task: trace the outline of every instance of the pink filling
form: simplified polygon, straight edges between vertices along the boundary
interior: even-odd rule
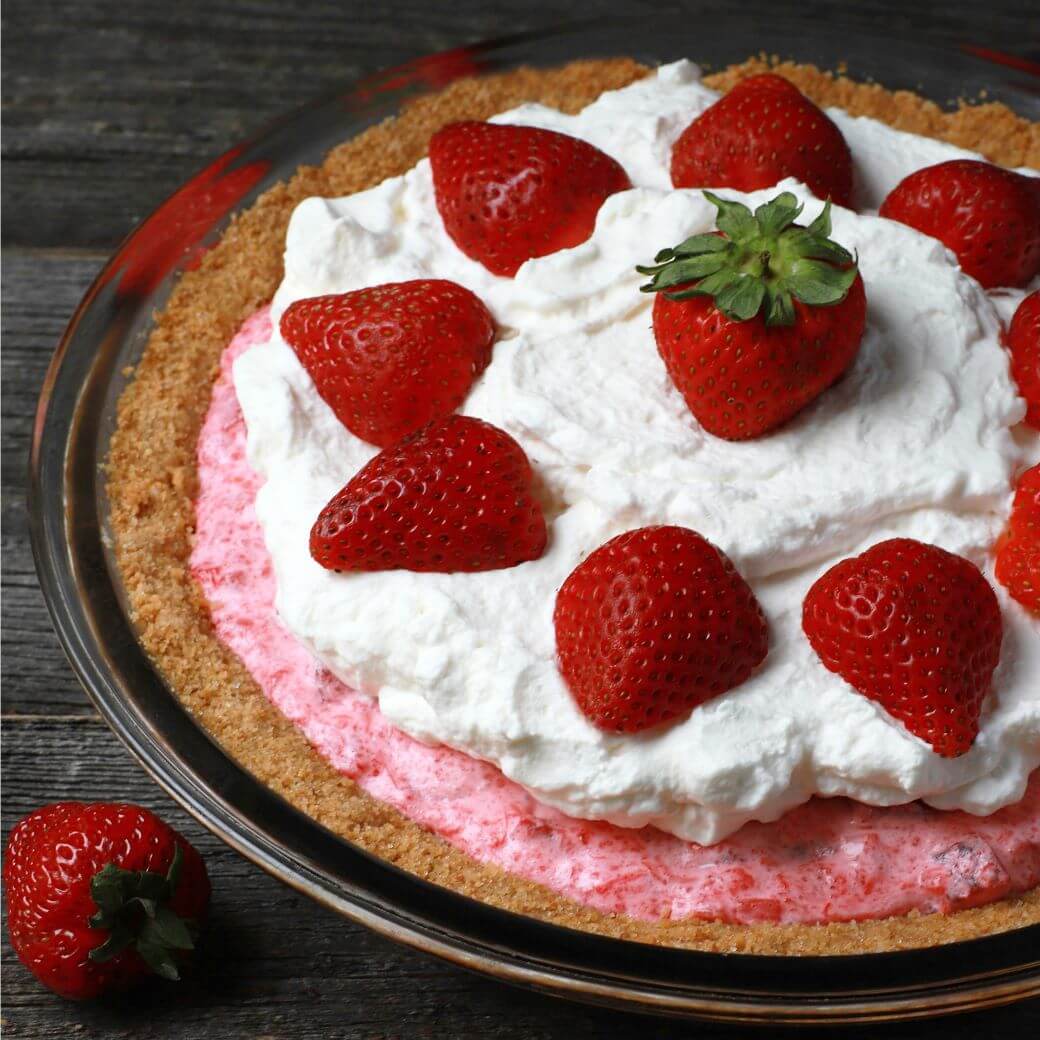
[[[348,688],[327,671],[279,623],[274,608],[275,580],[252,504],[260,482],[246,461],[244,424],[231,379],[231,363],[241,352],[270,336],[269,314],[265,308],[247,321],[225,352],[198,448],[200,484],[192,568],[209,601],[218,635],[241,658],[270,701],[304,733],[323,757],[367,791],[479,861],[494,864],[598,910],[647,919],[700,917],[735,922],[823,922],[884,917],[914,911],[947,911],[981,905],[1040,884],[1040,773],[1035,774],[1022,801],[985,818],[933,810],[919,803],[880,810],[845,799],[814,799],[771,824],[749,824],[720,844],[704,848],[651,828],[637,830],[573,819],[544,806],[492,766],[449,748],[424,746],[390,725],[371,699]]]

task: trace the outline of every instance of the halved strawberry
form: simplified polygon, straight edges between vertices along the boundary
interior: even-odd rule
[[[1018,307],[1007,332],[1007,344],[1011,354],[1011,369],[1020,391],[1027,403],[1027,410],[1024,422],[1035,429],[1040,430],[1040,291],[1036,291],[1025,298]]]
[[[503,430],[468,416],[454,415],[435,422],[374,457],[335,495],[318,516],[310,535],[310,555],[325,568],[338,571],[372,571],[399,569],[423,572],[481,571],[509,567],[542,556],[547,537],[543,513],[532,492],[532,468],[521,446]]]
[[[1023,530],[1027,527],[1040,534],[1040,463],[1026,470],[1017,480],[1012,511],[1012,526],[1020,526]]]
[[[430,139],[430,156],[437,207],[447,231],[461,251],[496,275],[513,276],[524,261],[581,244],[591,235],[600,206],[609,195],[632,187],[623,167],[599,149],[579,139],[553,131],[531,127],[477,122],[459,122],[444,127]]]
[[[962,270],[986,288],[1001,286],[1024,286],[1040,272],[1040,193],[1037,180],[983,161],[964,159],[948,161],[918,170],[904,178],[881,203],[880,216],[898,221],[937,239],[956,254]]]
[[[1040,464],[1029,469],[1019,478],[1007,527],[996,546],[995,572],[997,579],[1019,603],[1036,613],[1040,613]]]
[[[759,437],[789,420],[841,377],[856,358],[865,327],[866,298],[852,254],[830,239],[830,205],[807,227],[793,223],[802,210],[793,195],[784,192],[752,214],[746,206],[704,193],[718,209],[718,233],[700,234],[657,254],[655,265],[636,268],[653,279],[642,290],[656,293],[652,325],[657,347],[672,380],[695,417],[708,432],[733,441]]]
[[[768,645],[767,623],[752,590],[721,551],[693,530],[674,526],[653,526],[630,531],[603,544],[573,570],[557,594],[554,621],[560,670],[580,709],[599,729],[632,734],[678,717],[745,681],[766,656]]]
[[[731,187],[746,192],[773,186],[788,176],[805,183],[816,196],[849,207],[853,182],[851,154],[841,132],[828,116],[789,82],[771,73],[747,78],[699,116],[683,132],[674,145],[671,162],[672,183],[677,188]]]
[[[461,404],[490,361],[495,332],[493,318],[478,297],[462,286],[446,280],[419,279],[295,301],[283,312],[279,330],[313,380],[318,391],[344,425],[359,438],[381,447],[390,446],[433,420],[449,415]]]
[[[890,714],[944,757],[956,757],[968,751],[977,735],[980,710],[999,659],[1002,637],[1002,619],[996,596],[981,572],[970,561],[937,547],[904,537],[879,543],[857,557],[841,561],[822,575],[808,591],[803,604],[803,630],[824,665]]]

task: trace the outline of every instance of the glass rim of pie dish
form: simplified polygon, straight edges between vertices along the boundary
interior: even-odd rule
[[[342,915],[400,942],[494,977],[561,995],[625,1008],[747,1023],[880,1021],[964,1011],[1040,995],[1040,925],[924,949],[836,956],[772,956],[716,953],[640,944],[636,962],[632,942],[581,932],[490,906],[402,871],[322,827],[236,764],[184,710],[136,640],[114,559],[102,468],[115,425],[117,403],[173,284],[202,249],[219,239],[231,216],[302,165],[320,160],[330,148],[397,112],[404,101],[445,86],[456,78],[530,66],[549,67],[580,58],[628,56],[652,64],[683,57],[720,68],[768,48],[771,53],[917,93],[941,103],[963,96],[984,96],[1040,121],[1040,77],[1020,62],[1002,66],[973,53],[842,31],[832,21],[825,33],[797,20],[743,22],[713,16],[711,39],[693,40],[688,17],[655,17],[651,25],[634,19],[600,20],[453,49],[368,76],[278,119],[198,172],[124,240],[79,304],[56,350],[40,394],[30,461],[30,525],[41,587],[61,642],[84,688],[111,728],[159,784],[209,829],[273,875]],[[217,218],[202,220],[186,212],[178,225],[178,203],[212,175],[249,166],[266,171],[262,179],[244,178],[242,192]],[[179,227],[178,254],[145,249],[161,211],[162,228]]]

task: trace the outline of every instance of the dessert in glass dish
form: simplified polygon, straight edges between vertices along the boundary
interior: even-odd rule
[[[843,953],[931,945],[1040,921],[1040,500],[1037,373],[1040,252],[1040,149],[1035,126],[1002,108],[986,122],[810,69],[751,61],[706,78],[687,60],[651,69],[621,58],[460,81],[333,151],[323,165],[262,196],[173,292],[122,402],[108,472],[117,560],[142,641],[187,707],[231,753],[318,822],[406,870],[487,902],[574,928],[664,945],[763,953]]]

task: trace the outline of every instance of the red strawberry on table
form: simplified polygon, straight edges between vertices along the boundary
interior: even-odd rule
[[[863,285],[852,255],[830,239],[830,205],[807,227],[793,223],[802,210],[793,195],[785,192],[752,213],[746,206],[704,193],[718,209],[718,233],[700,234],[657,254],[655,265],[636,268],[653,279],[642,290],[657,293],[653,310],[653,328],[658,350],[672,380],[695,417],[708,432],[731,441],[759,437],[789,420],[840,378],[855,360],[865,326],[866,303]]]
[[[970,561],[937,547],[904,537],[879,543],[857,557],[838,562],[813,584],[803,602],[803,630],[823,664],[862,694],[877,703],[943,757],[956,757],[968,751],[977,735],[980,710],[1001,652],[1002,620],[996,596],[981,572]]]
[[[454,415],[433,423],[371,459],[326,506],[313,526],[310,537],[311,556],[325,568],[338,571],[373,571],[400,569],[423,572],[482,571],[510,567],[542,556],[547,538],[544,516],[532,490],[532,469],[523,449],[503,430],[468,416]]]
[[[18,957],[43,984],[63,996],[80,999],[126,988],[152,972],[171,979],[178,979],[178,964],[185,956],[207,911],[211,887],[202,858],[186,840],[149,811],[128,804],[63,802],[44,806],[19,821],[8,837],[3,869],[10,938]]]
[[[592,234],[599,209],[608,196],[632,187],[623,167],[599,149],[579,139],[553,131],[531,127],[477,122],[459,122],[444,127],[430,139],[430,157],[437,207],[448,233],[462,252],[495,274],[512,277],[525,261],[580,244]]]
[[[745,192],[770,187],[791,176],[806,184],[817,197],[850,206],[853,180],[851,155],[841,132],[829,117],[791,83],[771,73],[749,77],[695,119],[678,138],[672,151],[671,174],[673,185],[678,188],[731,187]]]
[[[1017,309],[1007,332],[1007,344],[1011,354],[1011,369],[1020,391],[1027,403],[1025,423],[1040,431],[1040,291],[1036,291],[1025,298]]]
[[[745,681],[766,656],[769,638],[765,618],[751,589],[722,552],[696,532],[678,526],[653,526],[626,532],[598,548],[573,570],[557,594],[554,617],[559,667],[581,711],[600,729],[633,734],[676,718]]]
[[[977,280],[984,288],[1025,285],[1040,272],[1040,192],[1034,179],[983,161],[965,159],[948,161],[916,171],[903,179],[881,203],[880,216],[900,222],[941,241],[956,255],[963,271]]]
[[[995,572],[997,579],[1018,602],[1034,612],[1040,613],[1040,465],[1035,465],[1019,478],[1007,528],[999,540],[997,546]]]
[[[344,425],[357,436],[380,447],[390,446],[433,420],[449,415],[464,401],[474,382],[489,364],[495,332],[492,316],[474,293],[450,281],[421,279],[398,283],[389,283],[351,292],[297,300],[286,309],[280,320],[281,333],[313,380],[318,391]]]

